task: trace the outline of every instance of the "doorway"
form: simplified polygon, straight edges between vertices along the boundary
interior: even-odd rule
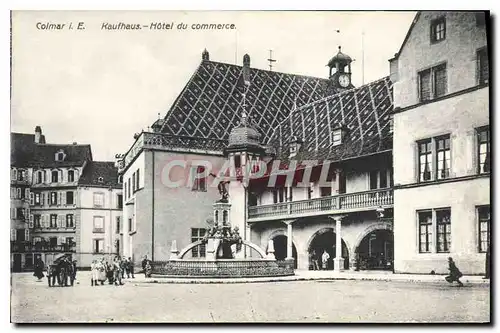
[[[317,260],[320,269],[333,270],[334,268],[334,262],[336,247],[336,235],[331,228],[322,230],[316,234],[311,241],[308,249],[310,262],[309,265],[309,270],[314,270],[315,266],[313,265],[313,261]],[[349,269],[349,259],[348,250],[346,244],[342,239],[342,258],[344,258],[344,269]],[[326,266],[324,269],[322,266],[322,258],[325,250],[329,257],[326,262]]]

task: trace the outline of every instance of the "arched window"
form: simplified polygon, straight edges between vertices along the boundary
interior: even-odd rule
[[[229,211],[225,210],[223,212],[223,225],[226,225],[227,224],[228,216],[228,212]]]

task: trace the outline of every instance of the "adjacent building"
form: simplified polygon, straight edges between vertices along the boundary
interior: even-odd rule
[[[78,261],[80,267],[90,266],[90,257],[85,255],[88,250],[86,236],[91,243],[91,235],[86,233],[87,226],[93,224],[93,218],[87,214],[89,208],[95,209],[93,205],[88,204],[87,192],[96,189],[102,190],[102,185],[112,188],[113,195],[117,196],[117,180],[116,167],[112,175],[113,163],[104,163],[106,172],[100,172],[101,162],[92,162],[91,145],[69,144],[51,144],[47,143],[40,126],[36,126],[35,134],[11,133],[11,269],[15,271],[32,270],[35,259],[40,258],[48,265],[61,254],[68,254]],[[112,208],[107,202],[101,206],[111,210],[117,209],[116,198]],[[117,212],[112,217],[114,221],[122,212]],[[111,238],[110,231],[105,236]],[[102,254],[99,248],[95,253]],[[100,176],[104,181],[99,184]],[[104,217],[111,214],[99,214]]]
[[[490,178],[491,152],[489,71],[486,18],[484,13],[464,12],[421,12],[416,16],[398,53],[390,61],[391,79],[394,83],[394,206],[395,272],[416,273],[447,273],[446,259],[452,256],[464,274],[484,274],[485,254],[489,247],[491,226],[490,203]]]

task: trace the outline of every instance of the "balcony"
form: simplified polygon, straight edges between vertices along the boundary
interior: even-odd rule
[[[52,245],[50,243],[44,242],[46,243],[38,242],[34,245],[30,242],[16,242],[18,241],[12,242],[11,240],[11,253],[19,253],[42,252],[76,252],[76,243],[70,244],[64,243],[66,244]]]
[[[379,207],[386,208],[391,208],[393,205],[393,190],[390,188],[351,193],[305,200],[249,207],[248,212],[248,222],[254,222],[295,218],[324,215],[348,213],[352,212],[373,210]]]
[[[121,171],[127,167],[143,149],[149,149],[164,150],[188,152],[199,152],[221,154],[227,143],[225,140],[204,138],[188,137],[159,133],[141,132],[136,138],[136,140],[130,149],[119,163],[119,171]]]

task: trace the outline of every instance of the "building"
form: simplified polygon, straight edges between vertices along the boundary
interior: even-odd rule
[[[417,14],[399,51],[390,61],[391,79],[394,83],[394,206],[395,272],[416,273],[447,273],[447,257],[453,257],[464,274],[483,274],[485,269],[485,253],[489,247],[490,233],[490,182],[489,71],[486,22],[485,13],[463,12],[422,12]]]
[[[40,127],[36,126],[35,134],[11,133],[11,267],[12,271],[32,270],[35,258],[41,258],[47,265],[62,254],[69,254],[78,261],[80,267],[91,264],[84,257],[80,258],[81,251],[87,251],[87,239],[86,226],[94,223],[87,213],[90,207],[87,200],[87,192],[96,189],[102,190],[102,186],[93,177],[100,174],[100,162],[92,162],[91,145],[67,144],[48,144]],[[101,175],[107,179],[102,185],[116,187],[117,175],[109,171],[109,163],[104,163],[106,171]],[[120,215],[114,212],[113,218]]]
[[[312,159],[319,161],[307,190],[294,184],[287,187],[281,181],[271,190],[265,184],[270,174],[245,186],[233,180],[229,186],[232,224],[238,226],[244,237],[266,249],[270,239],[274,241],[277,259],[283,259],[293,252],[298,268],[310,269],[313,251],[318,257],[324,249],[330,253],[329,270],[334,267],[334,257],[338,269],[355,268],[355,260],[360,261],[360,267],[390,269],[392,264],[392,183],[391,134],[389,112],[392,108],[392,84],[387,77],[354,90],[350,80],[352,59],[340,50],[329,62],[328,80],[250,68],[250,56],[244,55],[243,67],[210,61],[207,50],[202,53],[202,62],[165,117],[152,124],[152,132],[143,132],[135,136],[135,142],[126,154],[118,156],[123,179],[125,203],[124,218],[128,233],[124,235],[124,253],[138,261],[144,254],[155,260],[168,260],[174,240],[180,249],[202,237],[212,214],[212,203],[220,197],[211,177],[197,179],[196,175],[205,172],[206,164],[220,169],[227,160],[238,170],[249,160],[267,162],[295,160],[299,162]],[[327,184],[320,183],[321,165],[331,165]],[[204,257],[205,248],[201,247],[191,252],[192,257]],[[181,182],[174,189],[165,182],[170,178]],[[335,256],[335,245],[342,243],[342,255]],[[289,243],[286,236],[293,232],[293,242]],[[360,248],[360,259],[355,259]],[[288,209],[296,212],[290,216]]]
[[[81,267],[89,267],[93,259],[100,259],[104,256],[108,258],[121,253],[120,249],[122,228],[122,217],[123,203],[122,186],[114,162],[103,162],[91,161],[86,166],[78,182],[79,203],[78,208],[80,218],[82,222],[79,227],[76,240],[78,245],[76,249]]]

